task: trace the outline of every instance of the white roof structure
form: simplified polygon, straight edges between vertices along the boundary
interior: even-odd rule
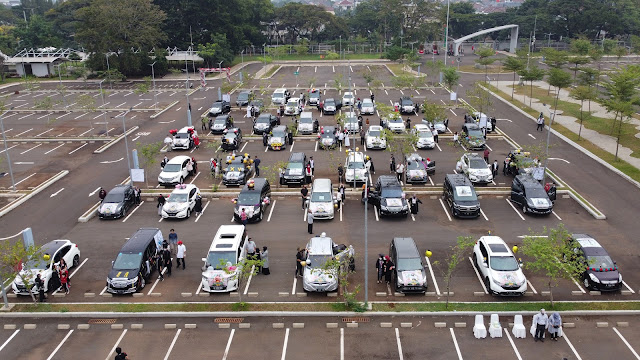
[[[34,63],[52,63],[58,60],[67,60],[72,53],[77,53],[82,60],[87,56],[84,53],[70,48],[58,49],[50,47],[51,48],[29,49],[25,48],[12,57],[5,61],[9,64]]]
[[[202,62],[205,60],[197,54],[197,52],[190,47],[186,50],[180,50],[176,47],[172,48],[168,47],[166,50],[168,55],[166,57],[167,61],[183,61],[187,60],[188,61]]]

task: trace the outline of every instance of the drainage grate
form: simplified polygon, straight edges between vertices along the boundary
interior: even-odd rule
[[[239,323],[243,322],[244,319],[242,318],[215,318],[214,321],[214,323]]]
[[[90,319],[88,322],[88,324],[114,324],[116,321],[116,319]]]
[[[342,318],[342,322],[346,323],[350,323],[354,322],[359,323],[365,323],[370,321],[370,318],[366,317],[344,317],[346,318]]]

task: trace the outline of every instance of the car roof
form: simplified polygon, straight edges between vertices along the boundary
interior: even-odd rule
[[[420,257],[420,254],[418,250],[414,240],[410,237],[397,237],[392,240],[394,241],[396,252],[399,258],[407,258]]]
[[[301,99],[298,97],[292,97],[287,101],[298,101]]]
[[[415,124],[413,128],[419,131],[431,131],[430,127],[425,124]]]
[[[330,126],[322,126],[324,127],[320,130],[333,130],[331,131],[335,130],[336,127],[332,125],[328,125]]]
[[[469,130],[480,130],[480,128],[478,124],[472,123],[467,123],[463,124],[463,127]]]
[[[303,152],[295,152],[290,155],[289,162],[300,162],[304,161],[305,157],[305,153]]]
[[[378,131],[382,131],[383,129],[383,127],[378,125],[373,125],[369,127],[369,131],[375,130]]]
[[[469,179],[466,176],[462,174],[447,174],[446,177],[448,179],[452,186],[473,186]]]
[[[150,241],[153,241],[154,237],[160,230],[157,228],[141,228],[135,232],[123,246],[119,252],[139,252],[144,250],[148,245]]]
[[[187,133],[188,131],[188,129],[194,129],[194,127],[192,126],[187,126],[182,128],[177,132],[180,133]]]
[[[506,244],[503,239],[497,236],[484,236],[478,239],[482,241],[488,246],[487,250],[494,254],[505,255],[511,255],[511,252]]]
[[[525,188],[542,188],[542,185],[530,175],[528,174],[520,174],[522,175],[517,175],[516,178],[522,183]]]
[[[344,95],[350,94],[348,95],[353,95],[353,92],[348,91],[343,93],[345,94]]]
[[[573,234],[572,236],[580,245],[583,249],[586,248],[600,248],[602,247],[597,240],[588,235],[584,234]]]
[[[300,117],[307,117],[312,118],[313,116],[312,112],[308,111],[304,111],[300,113]]]
[[[401,100],[413,100],[408,96],[403,96],[402,95]]]
[[[317,178],[313,180],[312,186],[312,190],[318,188],[329,188],[327,187],[331,186],[331,180],[326,178]]]
[[[362,99],[363,104],[365,102],[373,103],[373,102],[370,98],[366,98],[366,97]]]
[[[185,155],[180,155],[172,158],[166,163],[169,164],[182,164],[185,160],[190,159],[190,157]]]
[[[476,158],[484,160],[480,155],[481,154],[475,153],[465,153],[462,155],[470,158]]]
[[[239,246],[239,245],[242,240],[242,236],[245,230],[245,225],[221,225],[218,230],[210,246],[209,251],[224,250],[234,249]]]
[[[182,185],[183,186],[177,185],[171,193],[172,194],[177,194],[186,193],[188,194],[191,190],[195,188],[197,189],[197,186],[193,184],[182,184]],[[184,186],[184,188],[181,187]]]
[[[220,115],[216,116],[215,120],[219,120],[218,119],[222,120],[226,120],[231,115],[227,114],[222,114],[224,115]]]
[[[333,255],[333,242],[331,238],[326,236],[321,236],[312,237],[307,245],[310,255]]]
[[[278,88],[274,90],[274,94],[275,93],[285,92],[287,90],[284,88]]]
[[[40,250],[43,254],[47,254],[52,255],[62,247],[66,245],[71,244],[71,241],[67,240],[63,240],[59,239],[61,240],[54,240],[44,244],[40,249]]]
[[[356,113],[352,111],[348,111],[350,112],[345,112],[345,116],[348,117],[356,117]]]
[[[397,177],[390,175],[382,175],[378,177],[378,182],[383,186],[387,187],[392,186],[396,186],[400,187],[400,184],[397,178]]]
[[[243,90],[238,94],[249,94],[253,91],[250,90]]]
[[[425,159],[420,155],[416,153],[411,153],[413,154],[408,154],[406,158],[409,161],[421,161]]]
[[[253,178],[254,187],[250,189],[248,183],[244,185],[244,186],[241,191],[242,192],[247,192],[254,191],[257,189],[261,190],[264,186],[265,187],[268,182],[269,181],[265,178]]]
[[[326,100],[325,98],[325,103],[331,101],[335,102],[334,98],[327,98]]]
[[[128,185],[117,185],[109,191],[109,194],[116,194],[123,193],[132,186]]]

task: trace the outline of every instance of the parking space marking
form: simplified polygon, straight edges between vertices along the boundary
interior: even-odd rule
[[[399,356],[399,360],[404,360],[402,348],[401,341],[398,328],[395,328],[396,339],[398,352]]]
[[[434,273],[432,269],[432,266],[429,257],[424,256],[427,263],[432,279],[433,284],[436,290],[436,294],[439,296],[441,295]]]
[[[293,279],[293,283],[292,290],[291,294],[294,295],[296,294],[297,280],[297,274],[295,274]]]
[[[506,201],[521,219],[524,221],[525,219],[519,211],[514,207],[512,203],[509,199],[505,199]]]
[[[625,281],[623,280],[622,282],[625,287],[632,293],[635,293],[635,291],[627,285]]]
[[[486,294],[488,295],[489,294],[487,289],[474,263],[471,257],[468,257],[469,260],[475,273],[476,273],[477,277],[480,282],[485,293]]]
[[[565,331],[563,331],[563,336],[562,336],[569,346],[578,360],[582,360],[582,359],[576,350],[567,336]]]
[[[439,201],[444,211],[447,216],[447,218],[450,220],[448,221],[452,221],[452,219],[444,204],[444,203],[440,197]]]
[[[376,206],[374,204],[374,212],[376,219],[376,221],[380,221],[379,220],[378,210]]]
[[[56,118],[57,119],[61,119],[61,118],[70,114],[70,112],[68,112]]]
[[[529,133],[528,136],[534,139],[535,141],[536,137]]]
[[[190,184],[194,184],[193,183],[200,174],[202,172],[198,172],[193,178],[190,182]]]
[[[295,141],[293,141],[290,147],[290,151],[291,153],[293,149],[295,144]]]
[[[62,144],[61,144],[56,147],[55,147],[52,149],[44,153],[45,155],[50,153],[61,147],[65,145],[64,143]]]
[[[232,341],[235,331],[235,329],[232,329],[230,333],[228,341],[224,352],[222,360],[226,360],[229,352]]]
[[[74,118],[76,120],[82,117],[88,113],[83,113]]]
[[[111,359],[111,355],[115,352],[115,350],[119,345],[119,344],[123,338],[126,334],[128,330],[129,329],[124,329],[122,333],[114,345],[109,353],[108,353],[106,358],[105,359],[105,360],[109,360]]]
[[[385,88],[384,90],[386,95],[388,95],[388,92]]]
[[[107,286],[105,286],[99,294],[99,296],[102,296],[105,292],[107,290]]]
[[[442,151],[442,149],[440,148],[438,143],[435,143],[436,146],[441,153]]]
[[[150,295],[153,291],[157,285],[160,280],[160,277],[158,277],[151,288],[147,294],[148,295]],[[165,273],[167,268],[165,267],[164,267],[161,273],[162,273],[163,277]]]
[[[494,151],[493,150],[491,147],[490,148],[488,144],[485,144],[485,145],[490,151]]]
[[[316,141],[315,144],[315,150],[313,151],[317,152],[318,145],[318,141]]]
[[[168,360],[171,353],[180,334],[182,329],[178,329],[174,337],[166,354],[164,358],[164,360]]]
[[[37,174],[35,173],[32,174],[19,181],[14,184],[16,186],[33,176]]]
[[[562,221],[562,218],[557,215],[557,213],[554,213],[556,212],[552,210],[552,214],[560,221]]]
[[[94,119],[94,120],[102,116],[103,116],[104,113],[100,113],[102,114],[99,114],[92,118]]]
[[[578,282],[574,279],[572,279],[573,282],[579,289],[583,294],[586,294],[586,292]]]
[[[198,216],[196,217],[195,222],[198,222],[200,218],[203,214],[211,201],[212,200],[208,200],[204,207],[203,206],[202,210]]]
[[[52,127],[51,129],[49,129],[41,133],[36,135],[35,137],[38,137],[44,134],[54,130]]]
[[[277,200],[273,200],[273,204],[272,202],[271,207],[267,220],[267,222],[270,222],[271,217],[276,204]]]
[[[245,143],[240,151],[242,153],[247,145],[248,143],[249,142],[245,142]]]
[[[527,278],[527,283],[535,295],[536,293],[537,295],[537,291],[536,290],[528,279]]]
[[[6,133],[11,131],[12,130],[14,129],[12,128],[9,129],[4,131],[5,136],[6,134]]]
[[[20,329],[16,329],[13,334],[0,346],[0,353],[8,344],[20,331]]]
[[[77,148],[68,153],[69,155],[74,153],[75,152],[88,145],[88,143],[84,143],[86,144],[83,144]]]
[[[74,331],[74,329],[71,329],[58,345],[49,356],[47,359],[47,360],[51,360],[55,355],[59,349],[63,346],[66,341]]]
[[[461,353],[455,334],[454,330],[453,328],[449,328],[450,330],[451,336],[454,343],[455,348],[458,356],[458,359],[461,360],[463,359]]]
[[[490,221],[489,220],[481,208],[480,211],[481,215],[485,218],[486,221]]]
[[[516,355],[518,359],[518,360],[522,360],[522,358],[509,333],[508,329],[506,328],[507,327],[503,328],[506,335]]]
[[[457,114],[451,109],[449,109],[454,116],[457,116]]]
[[[22,155],[44,144],[42,143],[40,143],[20,153]]]
[[[636,359],[640,360],[640,356],[638,354],[628,342],[624,337],[617,329],[616,327],[613,327],[614,332],[617,334],[631,352],[632,352]]]
[[[24,118],[26,118],[33,115],[33,113],[29,114],[23,116],[17,119],[20,120]]]
[[[431,185],[431,186],[435,186],[434,184],[431,176],[428,176],[428,179]]]
[[[247,295],[248,293],[249,288],[252,278],[253,275],[255,270],[255,265],[252,265],[251,271],[249,277],[248,277],[246,285],[244,290],[243,295]]]
[[[56,137],[60,137],[65,134],[75,129],[73,128],[70,129],[57,135]]]
[[[265,152],[266,153],[268,151],[269,147],[267,146],[266,145],[264,153]]]
[[[141,201],[139,205],[134,208],[122,221],[122,222],[126,222],[137,210],[139,208],[144,204],[144,201]]]
[[[340,221],[342,222],[343,206],[343,201],[341,201],[340,204],[340,211],[339,209],[340,215]]]

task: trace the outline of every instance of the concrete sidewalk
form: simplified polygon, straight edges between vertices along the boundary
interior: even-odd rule
[[[599,133],[583,126],[581,136],[602,149],[612,154],[616,153],[616,138],[612,136]],[[572,116],[563,115],[559,110],[554,121],[569,129],[576,134],[580,131],[580,120]],[[619,158],[640,169],[640,158],[631,156],[632,150],[624,146],[620,146],[618,152]],[[601,105],[592,101],[591,104],[591,110],[594,116],[604,118],[613,119],[613,114],[607,112],[605,108]],[[547,125],[549,122],[550,109],[546,107],[536,98],[531,98],[531,108],[544,114]],[[505,93],[510,95],[512,90],[512,81],[499,81],[489,83]],[[581,102],[570,97],[569,91],[562,89],[560,92],[559,99],[566,102],[574,103],[579,105]],[[530,96],[515,95],[513,99],[529,107]],[[547,91],[549,84],[543,81],[533,82],[533,85]],[[640,131],[640,125],[640,121],[632,118],[630,121]],[[584,102],[583,109],[585,112],[589,110],[588,102]],[[553,86],[551,90],[552,95],[556,95]],[[634,135],[640,139],[640,132]]]

